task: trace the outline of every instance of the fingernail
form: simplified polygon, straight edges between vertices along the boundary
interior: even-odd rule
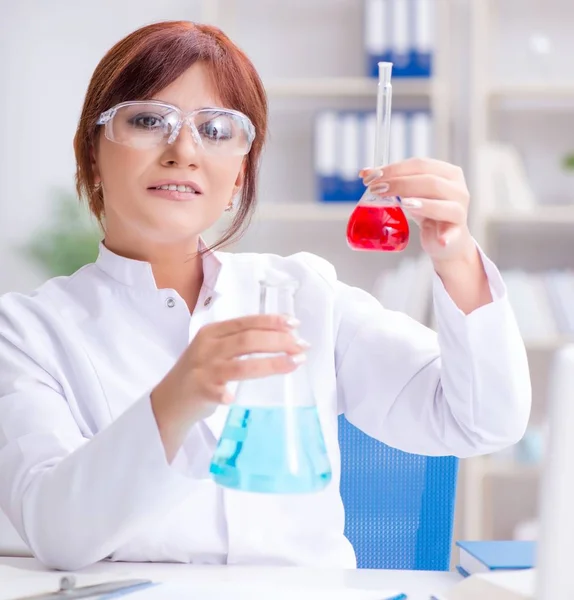
[[[409,198],[402,198],[401,200],[401,204],[406,207],[409,208],[422,208],[423,205],[421,201],[417,199]]]
[[[390,187],[388,183],[379,183],[369,188],[371,192],[376,194],[381,193],[387,193]]]
[[[299,326],[300,325],[300,321],[296,318],[291,316],[286,316],[285,319],[285,323],[288,327],[295,328]]]
[[[290,357],[292,362],[295,364],[300,364],[304,362],[305,362],[306,358],[307,358],[305,354],[298,354]]]
[[[300,338],[296,340],[296,343],[299,347],[307,349],[311,347],[310,343],[305,340],[301,338]]]
[[[377,169],[372,171],[364,178],[364,184],[367,185],[376,179],[382,177],[383,175],[383,170],[381,169]]]

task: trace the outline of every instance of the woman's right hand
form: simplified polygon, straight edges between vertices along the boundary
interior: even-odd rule
[[[295,370],[305,358],[304,351],[309,345],[294,335],[293,328],[297,323],[284,316],[266,314],[247,316],[210,324],[201,329],[175,365],[151,393],[151,403],[168,461],[172,460],[183,442],[191,425],[213,413],[218,404],[230,404],[233,399],[226,388],[227,382],[258,378],[276,374],[285,374]],[[256,353],[274,354],[271,356],[241,358]]]

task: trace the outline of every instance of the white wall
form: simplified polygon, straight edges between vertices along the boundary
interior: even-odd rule
[[[148,22],[169,19],[200,19],[200,0],[139,0],[135,2],[104,0],[93,2],[79,2],[75,0],[0,0],[0,114],[2,118],[0,134],[0,294],[10,290],[30,290],[46,278],[23,261],[18,249],[50,213],[50,189],[56,185],[72,189],[74,170],[72,140],[87,84],[94,68],[107,49],[128,32]],[[24,544],[0,511],[0,555],[26,553]]]
[[[0,0],[0,250],[0,294],[9,290],[30,290],[45,277],[23,262],[17,249],[51,213],[49,190],[55,185],[72,189],[74,168],[72,140],[83,98],[92,71],[107,49],[128,32],[148,22],[166,19],[202,19],[200,0]],[[230,10],[233,0],[218,0],[227,10],[222,26],[247,51],[264,78],[287,76],[362,75],[360,0],[235,0],[241,10]],[[272,101],[271,138],[262,173],[261,197],[264,202],[311,200],[313,185],[310,124],[317,100]],[[552,33],[555,53],[564,59],[558,70],[572,72],[570,26],[574,10],[572,0],[505,0],[503,18],[508,29],[493,40],[493,71],[502,79],[524,74],[529,36],[533,33]],[[558,152],[570,149],[571,113],[553,113],[550,117],[523,112],[501,113],[503,138],[520,142],[536,189],[543,200],[572,200],[570,180],[557,171]],[[453,124],[456,160],[464,164],[469,119],[467,77],[468,58],[464,49],[468,34],[467,9],[470,0],[450,0],[458,10],[453,25],[453,48],[458,48],[453,61],[459,81]],[[326,255],[333,250],[348,257],[341,224],[332,224],[312,236],[314,224],[298,229],[304,241],[272,227],[254,228],[251,238],[261,250],[280,241],[289,252],[302,246]],[[361,284],[364,273],[373,274],[384,258],[372,255],[361,257],[361,269],[351,257],[339,272],[343,280]],[[537,8],[541,13],[519,20],[512,15],[528,13]],[[557,11],[565,16],[560,27]],[[0,523],[0,548],[4,539]],[[333,99],[333,106],[346,105]]]
[[[109,47],[130,31],[148,22],[169,19],[201,19],[200,0],[144,0],[132,1],[104,0],[80,2],[75,0],[0,0],[0,71],[2,91],[0,95],[0,112],[3,116],[0,137],[0,285],[0,293],[10,290],[27,290],[39,283],[43,276],[30,270],[15,249],[25,241],[50,213],[50,190],[54,185],[72,189],[74,169],[72,142],[85,91],[93,69]]]
[[[5,92],[0,99],[3,115],[17,115],[4,125],[0,144],[0,294],[9,290],[30,290],[46,277],[24,261],[19,248],[51,213],[50,192],[55,185],[72,189],[74,169],[72,141],[85,90],[94,67],[109,47],[127,33],[145,23],[165,19],[202,19],[202,0],[118,1],[78,2],[74,0],[9,0],[0,31],[4,48],[0,60]],[[223,15],[220,24],[248,53],[263,77],[364,75],[364,66],[361,39],[363,22],[360,0],[293,0],[289,2],[254,0],[219,0]],[[263,162],[260,199],[265,202],[314,202],[312,127],[315,110],[323,105],[325,99],[271,100],[271,136]],[[284,254],[303,249],[322,254],[339,265],[341,277],[351,283],[369,288],[380,269],[381,261],[373,255],[362,258],[363,270],[357,270],[356,257],[351,256],[345,242],[344,222],[325,226],[316,232],[312,229],[295,245],[293,236],[273,225],[254,227],[244,247],[276,251],[279,237]],[[373,107],[373,99],[331,100],[332,107]],[[414,242],[409,251],[416,251],[418,245]]]

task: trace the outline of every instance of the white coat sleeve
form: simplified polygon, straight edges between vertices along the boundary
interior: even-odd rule
[[[90,439],[83,437],[57,382],[8,336],[0,334],[0,505],[37,558],[50,567],[75,570],[105,558],[136,534],[143,526],[171,510],[190,493],[191,479],[168,464],[148,396],[137,401],[120,417]]]
[[[434,274],[433,297],[438,334],[401,313],[387,310],[374,298],[365,292],[336,282],[336,304],[339,323],[336,344],[337,387],[340,408],[350,422],[374,438],[403,451],[427,455],[453,455],[461,457],[490,453],[516,443],[523,435],[529,419],[531,400],[531,387],[526,351],[507,297],[502,278],[493,263],[481,253],[494,300],[465,316],[453,302],[438,276]]]

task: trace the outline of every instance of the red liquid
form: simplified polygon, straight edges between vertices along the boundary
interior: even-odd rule
[[[350,247],[355,250],[366,250],[395,252],[404,250],[408,244],[409,236],[409,224],[400,206],[368,205],[359,205],[354,209],[347,226],[347,240]]]

